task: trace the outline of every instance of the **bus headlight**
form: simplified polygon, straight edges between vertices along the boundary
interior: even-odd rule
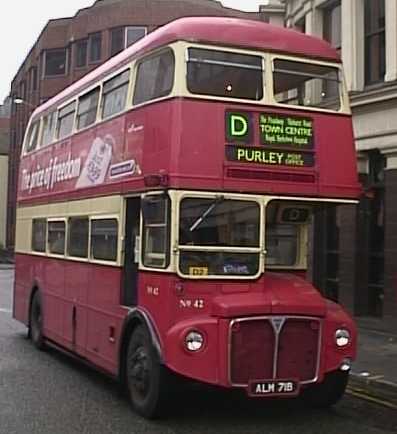
[[[351,338],[350,333],[347,329],[337,329],[335,333],[335,341],[337,346],[339,347],[343,347],[347,346],[350,342]]]
[[[204,338],[202,334],[200,332],[196,331],[190,331],[185,337],[185,345],[188,351],[195,352],[199,350],[203,347],[204,342]]]

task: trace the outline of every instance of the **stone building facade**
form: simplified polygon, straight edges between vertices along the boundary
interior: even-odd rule
[[[90,7],[78,11],[74,17],[54,20],[50,20],[43,30],[12,81],[11,88],[11,99],[23,99],[23,104],[12,104],[9,170],[7,232],[7,244],[10,250],[14,245],[16,192],[19,154],[29,116],[35,107],[47,100],[84,75],[149,32],[175,19],[186,16],[227,16],[258,20],[279,24],[283,23],[284,8],[279,1],[272,0],[268,6],[261,8],[260,12],[244,12],[224,7],[219,1],[213,0],[98,0]]]
[[[396,124],[397,114],[397,2],[393,0],[286,0],[285,25],[307,33],[326,39],[341,52],[351,99],[359,172],[363,187],[363,193],[358,207],[345,207],[333,215],[321,216],[317,224],[322,227],[323,238],[320,244],[317,279],[324,291],[338,299],[357,315],[381,319],[377,322],[387,328],[397,329],[397,132]]]

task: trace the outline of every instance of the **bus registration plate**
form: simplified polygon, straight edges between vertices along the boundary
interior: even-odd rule
[[[292,396],[296,396],[299,392],[299,385],[298,381],[294,380],[268,380],[260,381],[256,380],[250,382],[248,386],[248,395],[258,397]]]

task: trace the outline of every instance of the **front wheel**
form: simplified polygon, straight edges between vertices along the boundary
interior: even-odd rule
[[[343,397],[348,383],[349,375],[349,371],[334,371],[325,375],[323,382],[311,386],[304,392],[303,397],[306,402],[312,407],[317,408],[327,408],[335,404]]]
[[[126,376],[130,399],[135,410],[141,415],[150,419],[163,415],[166,409],[166,394],[169,393],[169,374],[164,366],[161,365],[158,354],[152,344],[150,336],[146,328],[142,326],[138,326],[134,331],[130,339],[127,352],[126,369]]]
[[[34,345],[37,349],[42,350],[45,348],[45,342],[43,332],[43,313],[41,299],[40,295],[38,291],[36,291],[33,296],[31,304],[30,315],[30,328],[29,333],[32,341]]]

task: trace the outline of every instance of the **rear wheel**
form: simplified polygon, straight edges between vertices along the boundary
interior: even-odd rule
[[[41,299],[40,295],[38,291],[36,291],[33,296],[31,304],[30,315],[30,336],[32,341],[34,345],[37,349],[42,350],[45,348],[45,344],[43,332],[43,313]]]
[[[323,382],[313,385],[304,392],[303,396],[306,402],[311,406],[315,408],[326,408],[335,404],[343,397],[348,383],[349,375],[349,371],[334,371],[327,374],[326,375]]]
[[[161,365],[157,352],[153,346],[149,333],[146,328],[142,326],[138,326],[134,331],[130,339],[127,352],[126,369],[126,376],[130,399],[135,410],[141,415],[147,418],[155,418],[164,415],[166,409],[166,401],[170,386],[169,381],[169,374],[165,367]]]

